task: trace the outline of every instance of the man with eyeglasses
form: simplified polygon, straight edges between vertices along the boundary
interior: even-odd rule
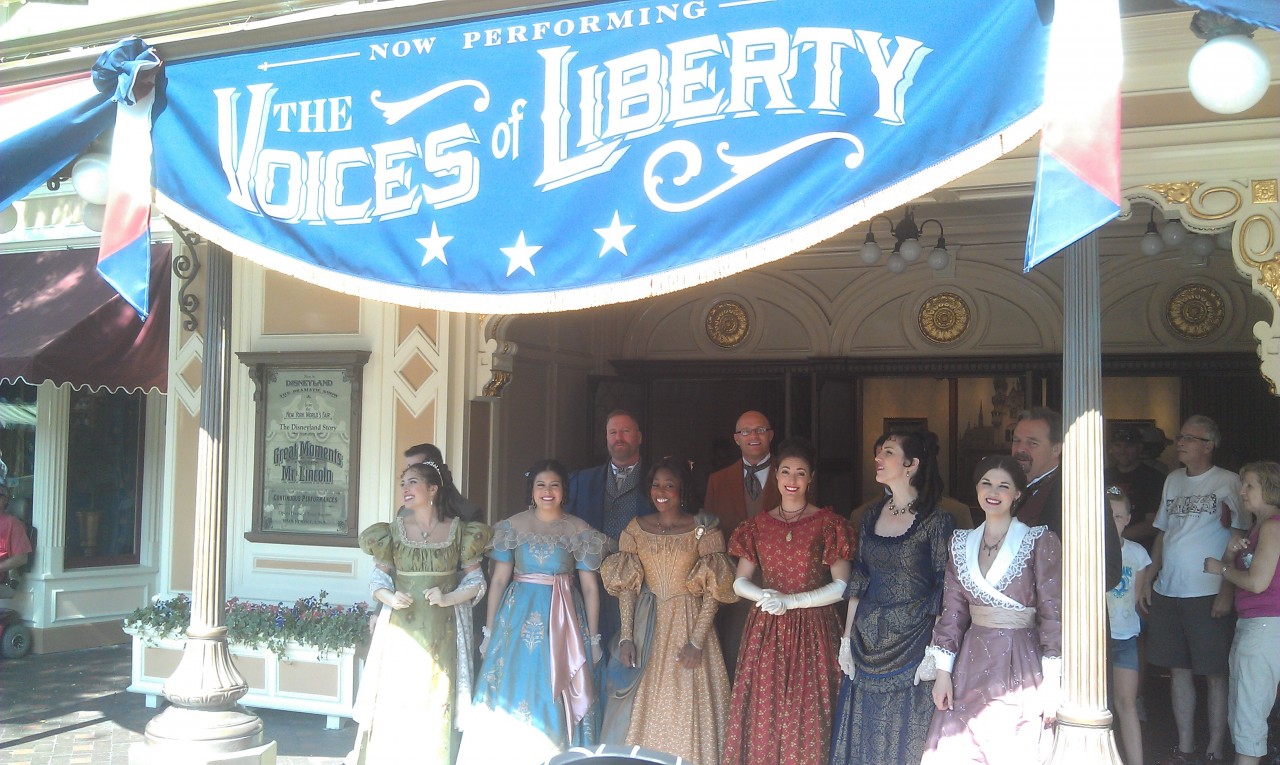
[[[737,419],[732,438],[740,451],[741,459],[711,475],[708,480],[704,509],[718,517],[726,540],[737,526],[749,518],[780,505],[781,500],[771,456],[773,431],[767,418],[759,411],[746,411]],[[731,681],[736,669],[736,662],[745,621],[754,602],[742,600],[719,609],[716,618],[716,626]]]
[[[711,475],[708,480],[704,509],[718,517],[726,540],[740,523],[764,510],[768,511],[780,504],[780,495],[776,484],[770,453],[773,431],[767,418],[758,411],[747,411],[738,418],[733,437],[741,453],[741,460]]]
[[[1247,527],[1239,505],[1240,481],[1235,473],[1213,465],[1214,453],[1222,439],[1217,424],[1210,418],[1196,414],[1184,422],[1176,438],[1178,460],[1184,465],[1166,478],[1161,505],[1154,522],[1157,533],[1153,547],[1151,571],[1139,595],[1139,605],[1149,611],[1147,661],[1171,670],[1171,693],[1178,743],[1164,763],[1171,765],[1224,762],[1227,721],[1227,677],[1233,625],[1232,612],[1233,586],[1222,578],[1203,571],[1205,557],[1222,558],[1233,535]],[[1200,761],[1195,750],[1194,725],[1197,699],[1193,673],[1207,677],[1209,738],[1206,756]]]

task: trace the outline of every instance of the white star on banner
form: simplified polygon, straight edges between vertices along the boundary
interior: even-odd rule
[[[636,226],[632,225],[621,225],[619,214],[616,210],[611,223],[608,227],[594,229],[597,234],[601,236],[604,241],[598,257],[602,257],[611,249],[616,249],[624,255],[628,255],[624,239]]]
[[[444,248],[454,237],[450,236],[440,236],[437,229],[437,224],[433,221],[431,229],[431,236],[427,238],[417,238],[416,241],[426,249],[421,265],[425,266],[436,259],[447,266]]]
[[[520,231],[516,245],[499,249],[510,259],[507,276],[511,276],[516,269],[524,269],[531,275],[536,275],[531,260],[532,256],[542,249],[542,246],[534,246],[526,244],[524,231]]]

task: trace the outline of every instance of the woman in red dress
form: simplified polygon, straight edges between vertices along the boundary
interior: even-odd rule
[[[840,628],[833,604],[841,599],[849,576],[854,540],[846,519],[808,503],[807,493],[816,461],[812,445],[801,439],[789,439],[780,446],[776,458],[781,505],[741,524],[730,537],[729,554],[739,559],[734,590],[742,597],[756,602],[745,624],[738,661],[723,759],[724,765],[827,765],[832,722],[841,673],[836,659]],[[751,581],[758,568],[762,576],[763,588]]]

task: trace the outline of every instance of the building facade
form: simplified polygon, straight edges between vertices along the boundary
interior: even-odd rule
[[[401,451],[418,442],[439,443],[465,494],[497,520],[523,508],[524,470],[536,459],[554,455],[575,468],[602,458],[602,415],[618,406],[639,412],[649,455],[683,454],[708,467],[740,410],[762,408],[781,432],[814,437],[823,460],[820,481],[825,501],[848,510],[872,491],[867,446],[891,421],[924,424],[940,434],[948,484],[959,488],[977,456],[1007,447],[1005,431],[1020,405],[1061,405],[1063,270],[1054,260],[1024,275],[1021,266],[1036,161],[1035,141],[917,201],[914,215],[945,228],[951,259],[941,270],[917,261],[898,274],[859,258],[866,225],[768,266],[661,297],[608,307],[546,315],[478,315],[417,309],[336,293],[234,257],[230,402],[226,594],[274,603],[327,591],[333,602],[366,600],[369,560],[354,545],[352,531],[395,514]],[[1171,436],[1187,413],[1206,412],[1222,420],[1234,461],[1279,456],[1280,319],[1274,263],[1279,250],[1280,104],[1275,80],[1261,105],[1231,118],[1206,112],[1186,92],[1186,64],[1200,43],[1187,29],[1192,13],[1176,5],[1134,6],[1124,20],[1123,184],[1130,215],[1101,229],[1104,416],[1152,425]],[[95,391],[35,378],[6,382],[2,395],[35,418],[5,424],[9,479],[39,536],[18,608],[34,623],[40,652],[122,641],[120,618],[155,595],[191,590],[205,289],[201,265],[213,245],[155,218],[152,239],[172,249],[171,311],[149,320],[169,323],[166,385],[155,389]],[[6,85],[84,67],[93,57],[63,49],[104,44],[135,30],[170,56],[194,55],[507,10],[508,2],[365,4],[355,10],[316,3],[302,13],[227,28],[236,17],[278,14],[273,2],[214,9],[169,2],[125,19],[93,1],[76,18],[40,19],[35,6],[4,6],[7,54],[0,75]],[[308,370],[357,363],[360,383],[349,390],[345,457],[342,529],[293,530],[267,499],[264,476],[274,461],[263,440],[264,365],[299,361]],[[96,245],[69,184],[24,199],[14,229],[0,236],[0,266],[12,254]],[[1139,248],[1148,222],[1180,219],[1188,241],[1148,257]],[[83,468],[85,443],[118,453],[110,476]],[[1256,36],[1280,73],[1280,35],[1261,29]],[[1208,254],[1190,245],[1197,233],[1212,237]],[[120,472],[129,472],[134,488],[121,495]],[[109,512],[96,506],[109,494],[116,502]],[[883,244],[888,228],[872,223]]]

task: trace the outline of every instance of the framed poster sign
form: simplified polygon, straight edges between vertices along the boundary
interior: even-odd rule
[[[255,386],[256,418],[253,529],[244,535],[249,541],[330,546],[357,546],[358,514],[362,381],[363,368],[370,355],[368,351],[322,352],[239,353],[240,360],[248,367]]]

